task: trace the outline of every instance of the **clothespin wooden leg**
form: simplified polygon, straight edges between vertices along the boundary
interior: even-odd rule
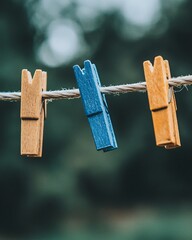
[[[44,121],[47,117],[47,100],[42,100],[42,105],[40,117],[40,128],[39,145],[39,149],[37,157],[41,157],[42,155],[43,143],[43,139],[44,125]],[[47,73],[43,71],[42,74],[42,91],[46,91],[47,89]]]
[[[152,113],[152,117],[156,141],[157,146],[163,146],[168,149],[169,149],[181,146],[180,142],[176,112],[176,103],[173,89],[169,89],[168,80],[170,77],[170,71],[168,61],[164,61],[162,57],[155,57],[154,66],[153,68],[152,64],[148,61],[144,62],[144,69],[147,88],[147,92],[148,96],[150,109]],[[171,97],[169,96],[171,92]]]
[[[47,78],[46,73],[41,70],[36,70],[33,79],[29,71],[23,69],[22,73],[21,96],[21,155],[32,157],[42,157],[43,130],[44,126],[45,109],[45,105],[42,98],[42,91],[46,89],[47,82]]]
[[[176,100],[173,87],[169,87],[171,94],[169,102],[171,106],[171,113],[173,125],[174,131],[173,130],[174,136],[174,143],[165,146],[166,149],[170,149],[175,148],[181,146],[180,138],[179,134],[178,123],[176,114],[177,108]],[[164,61],[167,78],[167,80],[171,78],[171,74],[169,64],[170,63],[166,60]]]

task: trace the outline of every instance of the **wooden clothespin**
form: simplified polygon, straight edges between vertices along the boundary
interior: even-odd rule
[[[91,128],[93,137],[96,145],[97,150],[103,150],[104,152],[112,150],[117,148],[116,140],[113,128],[108,110],[107,101],[106,103],[105,95],[100,92],[100,86],[101,86],[99,78],[97,71],[96,66],[88,60],[84,62],[84,69],[81,70],[79,66],[77,65],[73,67],[77,82],[83,102],[85,113],[88,118],[89,123]]]
[[[169,87],[168,81],[171,77],[169,65],[168,61],[164,61],[162,57],[160,56],[155,58],[154,64],[154,68],[149,61],[144,61],[144,70],[147,88],[147,91],[150,109],[152,113],[152,117],[155,135],[156,141],[156,146],[163,146],[167,149],[175,148],[181,146],[178,127],[176,112],[177,108],[176,103],[173,87]]]
[[[31,157],[42,157],[43,134],[44,124],[44,119],[46,115],[46,102],[42,98],[42,91],[46,91],[47,85],[47,73],[40,70],[36,70],[33,79],[32,78],[31,74],[27,69],[22,70],[21,94],[21,107],[20,111],[21,121],[21,155]]]

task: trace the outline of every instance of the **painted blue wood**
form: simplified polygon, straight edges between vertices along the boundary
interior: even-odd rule
[[[112,150],[117,148],[117,144],[113,128],[108,110],[107,101],[106,103],[105,95],[101,93],[99,89],[101,85],[97,71],[96,66],[88,60],[84,62],[84,67],[82,70],[77,64],[73,67],[76,79],[80,92],[85,112],[89,122],[94,140],[97,150],[103,150],[104,152]]]

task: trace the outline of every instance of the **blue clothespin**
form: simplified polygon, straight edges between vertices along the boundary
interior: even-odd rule
[[[84,67],[82,70],[77,64],[73,67],[75,75],[80,92],[82,99],[86,116],[87,116],[90,125],[97,150],[103,150],[104,152],[112,150],[117,148],[116,138],[115,137],[110,117],[108,110],[107,101],[106,103],[105,95],[100,92],[100,86],[101,86],[99,78],[97,71],[96,66],[88,60],[84,62]]]

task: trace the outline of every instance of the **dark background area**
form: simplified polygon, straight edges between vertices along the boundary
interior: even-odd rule
[[[147,97],[146,93],[131,93],[118,96],[107,96],[110,113],[119,146],[117,150],[106,153],[96,151],[86,117],[80,99],[72,100],[54,101],[48,104],[48,117],[45,123],[43,159],[24,158],[20,156],[20,107],[18,102],[0,102],[0,233],[1,239],[53,239],[86,240],[99,239],[122,240],[126,239],[137,240],[192,240],[192,176],[191,172],[192,164],[192,91],[190,86],[182,90],[175,88],[178,108],[177,113],[182,147],[171,151],[156,147]],[[98,11],[93,22],[87,17],[96,12],[93,6],[92,13],[88,11],[81,15],[83,6],[81,1],[58,1],[44,1],[0,0],[0,91],[20,91],[21,70],[26,68],[33,73],[38,68],[48,71],[48,89],[52,90],[77,87],[72,66],[78,63],[82,68],[84,60],[89,59],[96,64],[103,85],[144,82],[143,61],[148,60],[152,62],[155,56],[161,55],[170,62],[171,71],[173,76],[190,74],[192,70],[192,27],[192,1],[161,1],[157,20],[151,20],[150,24],[143,26],[124,19],[122,13],[113,7],[108,11]],[[62,42],[54,43],[64,31],[64,50],[58,51],[57,46],[62,48]],[[65,30],[71,37],[71,45],[65,42]],[[61,28],[64,22],[68,24],[66,29]],[[78,41],[77,50],[72,44]],[[74,32],[69,32],[76,28],[77,38]]]

